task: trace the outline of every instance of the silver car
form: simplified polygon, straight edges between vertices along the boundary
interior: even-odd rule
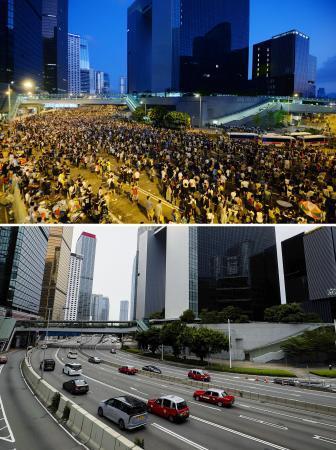
[[[125,395],[113,398],[100,402],[98,409],[98,415],[101,417],[105,417],[117,424],[121,430],[130,430],[141,427],[146,426],[148,418],[147,404],[134,397]]]

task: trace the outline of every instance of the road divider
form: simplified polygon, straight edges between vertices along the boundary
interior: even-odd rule
[[[239,398],[257,401],[261,403],[267,403],[281,405],[291,408],[313,412],[321,414],[336,416],[336,407],[297,400],[284,397],[263,394],[246,390],[236,389],[229,389],[224,387],[225,391]],[[223,385],[202,382],[171,376],[139,370],[140,375],[150,378],[155,378],[159,380],[190,386],[195,388],[207,390],[209,387],[214,388],[223,389]],[[101,359],[102,364],[104,364],[113,367],[119,368],[121,365],[107,360]],[[80,348],[79,352],[86,357],[93,356],[85,352]]]
[[[103,422],[96,418],[51,386],[36,373],[30,362],[30,352],[23,361],[22,366],[22,372],[25,379],[34,393],[44,405],[50,408],[54,403],[59,393],[59,402],[55,414],[58,419],[63,421],[62,424],[81,442],[89,448],[93,450],[125,450],[129,449],[136,450],[142,450],[138,446],[123,436],[116,432]]]

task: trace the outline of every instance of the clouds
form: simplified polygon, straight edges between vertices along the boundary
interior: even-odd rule
[[[317,74],[317,78],[319,83],[335,83],[336,85],[336,55],[333,55],[335,56],[329,58],[318,71]]]

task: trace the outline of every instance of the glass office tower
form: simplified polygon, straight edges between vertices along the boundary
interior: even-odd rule
[[[165,0],[136,0],[128,10],[128,92],[142,92],[146,91],[159,92],[169,91],[198,92],[238,93],[244,89],[248,76],[249,18],[250,0]]]
[[[25,313],[38,314],[39,310],[45,264],[45,259],[48,241],[49,231],[49,227],[0,227],[0,271],[1,305],[9,311],[15,310],[20,311]]]
[[[90,320],[91,310],[91,302],[93,281],[96,246],[96,236],[87,232],[83,232],[79,238],[76,245],[76,254],[82,256],[83,258],[81,270],[80,281],[78,305],[77,320],[88,321]]]
[[[43,44],[44,66],[44,89],[50,93],[55,94],[66,94],[68,90],[68,0],[42,0],[42,30]]]
[[[43,60],[41,32],[42,28],[42,19],[41,15],[42,7],[42,0],[22,0],[18,1],[10,0],[0,0],[0,83],[6,83],[15,82],[15,86],[18,90],[25,79],[33,80],[35,84],[40,86],[42,76]]]

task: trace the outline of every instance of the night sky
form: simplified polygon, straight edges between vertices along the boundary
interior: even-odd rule
[[[318,58],[318,72],[317,87],[325,87],[327,93],[336,93],[336,0],[251,0],[251,9],[250,46],[257,42],[267,39],[277,34],[296,28],[311,37],[310,52]],[[89,40],[91,67],[97,70],[110,72],[112,89],[119,90],[119,79],[121,75],[126,75],[126,38],[127,8],[134,0],[69,0],[69,32],[80,34]]]

